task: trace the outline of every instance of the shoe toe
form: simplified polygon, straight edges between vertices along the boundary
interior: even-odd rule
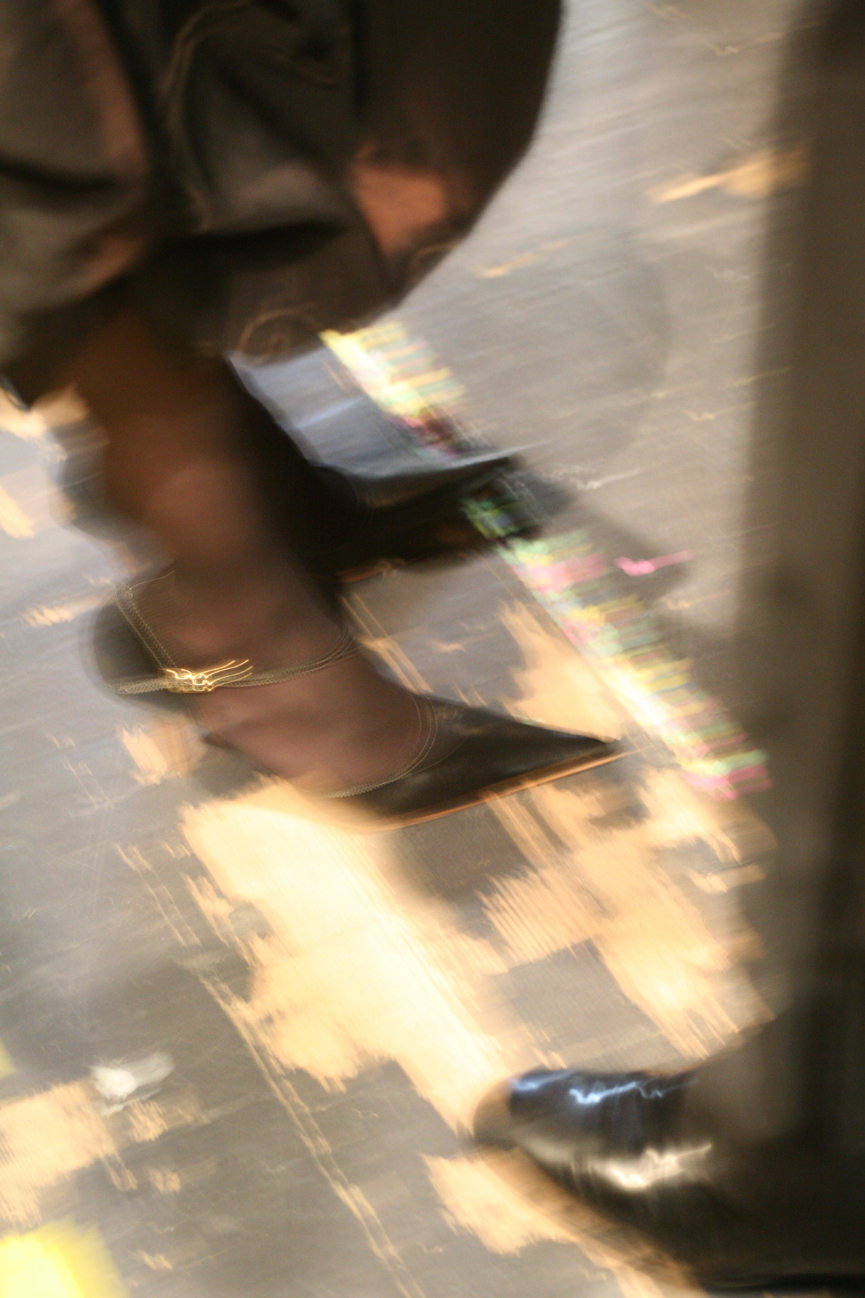
[[[510,1106],[513,1090],[513,1082],[509,1080],[497,1084],[486,1093],[476,1109],[473,1121],[473,1138],[480,1144],[505,1149],[513,1149],[516,1143]]]

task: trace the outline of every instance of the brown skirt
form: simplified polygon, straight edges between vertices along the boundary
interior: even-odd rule
[[[322,329],[353,327],[395,302],[465,233],[530,140],[542,100],[558,24],[559,0],[102,0],[7,0],[0,35],[15,52],[0,77],[0,366],[27,376],[30,392],[43,385],[121,279],[133,289],[162,328],[194,347],[213,353],[240,352],[259,359],[283,356],[311,342]],[[353,198],[346,174],[358,158],[375,165],[430,169],[444,181],[448,215],[398,256],[384,258]]]

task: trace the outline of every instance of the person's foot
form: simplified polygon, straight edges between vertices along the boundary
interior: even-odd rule
[[[519,453],[488,448],[466,449],[452,455],[429,453],[408,444],[400,451],[349,470],[311,460],[302,452],[300,443],[256,397],[244,393],[244,440],[257,465],[259,484],[275,524],[290,549],[308,571],[327,583],[356,579],[387,563],[410,563],[457,556],[479,550],[490,543],[469,520],[465,511],[466,500],[508,481],[508,474],[519,467]],[[509,522],[510,534],[524,534],[537,526],[527,520]],[[373,405],[374,418],[384,425],[383,446],[395,431]],[[352,442],[350,421],[345,440]]]
[[[255,768],[293,781],[318,794],[345,799],[380,823],[405,824],[439,815],[492,797],[611,761],[622,751],[613,741],[521,723],[506,715],[414,694],[381,676],[345,630],[313,602],[300,620],[278,604],[268,611],[265,595],[247,581],[242,600],[226,583],[205,598],[181,593],[171,571],[158,578],[123,588],[100,617],[94,642],[99,673],[119,694],[184,696],[210,741],[238,750]]]
[[[466,512],[466,502],[493,487],[517,464],[514,455],[491,451],[417,462],[414,466],[394,464],[388,472],[351,473],[322,465],[315,473],[329,500],[323,517],[327,520],[328,536],[318,542],[299,543],[298,553],[308,570],[323,578],[346,582],[356,580],[390,564],[404,565],[477,554],[492,543],[473,525]],[[530,535],[538,529],[534,523],[512,528],[510,535]]]
[[[229,574],[215,587],[179,580],[174,571],[123,588],[118,594],[118,608],[148,656],[150,673],[154,665],[187,677],[203,676],[227,663],[242,663],[262,681],[251,688],[231,683],[232,672],[216,671],[217,689],[203,682],[177,680],[177,688],[208,740],[239,751],[256,769],[285,778],[324,794],[350,786],[376,784],[409,765],[422,737],[422,725],[412,695],[378,673],[341,624],[299,586],[296,569],[282,572],[275,561],[267,572],[244,574],[233,583]],[[282,592],[294,581],[294,600],[286,600]]]
[[[708,1288],[761,1287],[784,1281],[865,1278],[865,1168],[800,1142],[758,1148],[738,1146],[727,1134],[713,1131],[690,1102],[700,1083],[699,1069],[668,1076],[639,1073],[606,1074],[568,1070],[536,1070],[508,1081],[484,1098],[474,1120],[478,1143],[521,1151],[586,1204],[629,1229],[637,1229],[694,1272]]]
[[[353,803],[382,821],[405,824],[423,821],[604,764],[622,755],[619,744],[595,736],[571,733],[518,721],[508,715],[426,696],[413,696],[427,727],[417,759],[396,779],[350,793]]]

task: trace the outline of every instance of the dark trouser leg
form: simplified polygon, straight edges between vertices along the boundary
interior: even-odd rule
[[[770,767],[774,782],[769,814],[779,844],[767,884],[753,893],[782,1012],[777,1021],[728,1053],[669,1079],[650,1075],[541,1070],[510,1081],[484,1101],[477,1118],[478,1135],[489,1143],[519,1146],[591,1206],[638,1229],[695,1268],[708,1283],[752,1286],[785,1278],[865,1276],[862,1224],[865,1213],[865,509],[865,13],[858,0],[839,0],[819,36],[819,76],[809,120],[813,167],[798,262],[801,285],[789,408],[782,427],[776,508],[775,552],[769,585],[769,636],[764,650]],[[757,424],[755,439],[771,436],[771,427]],[[768,257],[779,256],[779,246],[769,241]]]
[[[816,1123],[830,1141],[865,1143],[865,1002],[862,983],[865,964],[865,689],[865,219],[865,23],[860,5],[843,0],[822,36],[820,81],[814,107],[813,172],[802,251],[801,320],[793,367],[791,411],[781,451],[777,563],[770,586],[769,713],[776,719],[768,743],[774,787],[771,819],[779,845],[763,910],[788,1012],[776,1027],[733,1056],[704,1068],[705,1093],[726,1126],[746,1138],[763,1139]]]

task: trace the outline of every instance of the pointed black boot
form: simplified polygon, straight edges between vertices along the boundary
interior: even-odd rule
[[[524,723],[503,714],[415,694],[417,731],[408,763],[393,775],[376,783],[320,794],[321,799],[349,805],[378,826],[402,826],[441,816],[517,790],[559,778],[612,761],[623,754],[617,742]],[[138,702],[184,708],[190,696],[207,694],[217,689],[244,689],[287,682],[321,671],[361,652],[348,631],[341,629],[328,652],[311,661],[260,665],[243,658],[190,668],[171,659],[143,606],[148,596],[169,574],[163,577],[123,587],[95,618],[92,647],[97,673],[114,692]]]
[[[438,559],[456,558],[488,547],[490,543],[471,523],[465,511],[466,501],[502,480],[502,474],[517,467],[516,456],[501,451],[478,451],[444,459],[418,456],[414,463],[407,459],[367,473],[352,472],[322,465],[310,467],[327,496],[326,516],[332,523],[326,540],[298,542],[298,554],[310,572],[345,583],[364,576],[385,564],[409,564]],[[534,527],[521,530],[527,536]]]
[[[400,776],[370,789],[351,790],[341,795],[384,823],[413,824],[611,762],[622,754],[622,747],[613,741],[521,722],[505,714],[420,695],[418,702],[427,718],[428,736],[422,743],[422,757]]]
[[[326,583],[342,582],[366,575],[385,563],[408,563],[459,556],[491,544],[468,519],[464,505],[474,496],[502,483],[507,491],[508,474],[519,467],[519,453],[486,448],[466,450],[450,455],[431,453],[408,443],[350,469],[317,462],[306,454],[301,440],[258,400],[246,396],[245,440],[273,521],[307,570]],[[534,518],[509,529],[513,535],[538,530]],[[373,416],[394,431],[375,407]],[[346,442],[351,445],[351,428],[346,429]],[[389,445],[383,432],[382,445]]]

